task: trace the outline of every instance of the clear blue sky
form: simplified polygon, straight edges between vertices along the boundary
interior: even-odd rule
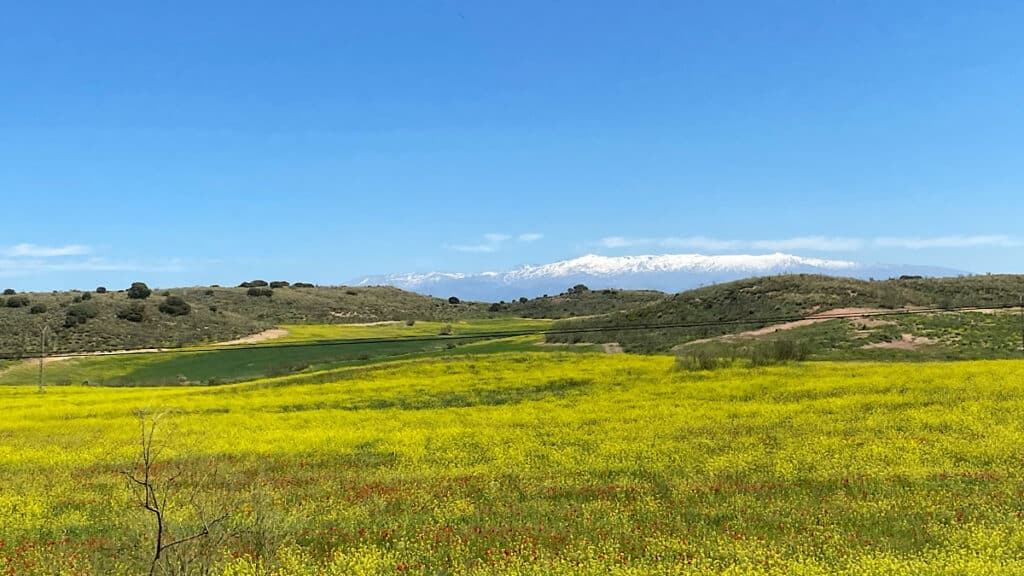
[[[942,265],[977,272],[1024,272],[1024,4],[1017,2],[296,2],[16,2],[5,5],[0,26],[0,284],[25,289],[120,287],[137,278],[158,286],[209,283],[233,284],[250,277],[336,283],[371,273],[436,270],[482,271],[586,254],[785,252],[862,261]]]

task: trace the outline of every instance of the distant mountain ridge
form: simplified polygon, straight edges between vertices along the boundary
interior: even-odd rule
[[[411,273],[371,276],[355,280],[354,285],[388,285],[437,297],[452,296],[472,300],[495,301],[559,293],[576,284],[584,284],[593,289],[647,289],[673,293],[705,285],[741,279],[746,277],[785,274],[818,274],[859,278],[889,278],[903,275],[936,276],[961,275],[962,271],[937,267],[908,265],[863,264],[851,261],[810,258],[781,253],[761,255],[732,255],[670,254],[609,257],[591,254],[576,258],[542,265],[526,265],[504,272],[458,273],[446,272]]]

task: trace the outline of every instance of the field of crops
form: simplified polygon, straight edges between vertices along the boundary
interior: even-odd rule
[[[121,471],[137,473],[140,432],[136,409],[157,416],[155,485],[166,515],[168,540],[200,534],[204,519],[210,532],[163,552],[157,574],[335,574],[1021,574],[1024,569],[1024,365],[1018,361],[909,364],[814,363],[757,369],[733,368],[710,372],[677,371],[670,357],[555,353],[509,353],[399,362],[208,388],[51,388],[41,395],[29,387],[0,387],[0,574],[135,574],[147,572],[153,555],[154,527]]]

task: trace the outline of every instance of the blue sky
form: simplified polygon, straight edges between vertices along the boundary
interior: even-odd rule
[[[1024,272],[1024,169],[1024,35],[1024,4],[1016,2],[373,2],[10,3],[0,19],[0,284],[23,289],[118,287],[139,279],[155,285],[232,284],[251,278],[338,283],[372,273],[437,270],[484,271],[587,254],[784,252],[862,261],[940,265],[976,272]]]

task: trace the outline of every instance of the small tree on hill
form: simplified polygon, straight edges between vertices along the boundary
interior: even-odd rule
[[[159,309],[161,313],[167,314],[173,316],[181,316],[188,315],[191,311],[191,306],[182,298],[178,296],[169,296],[160,304]]]
[[[9,288],[8,288],[3,291],[3,295],[8,296],[16,294],[16,290]]]
[[[144,321],[146,317],[145,311],[145,307],[140,301],[119,309],[116,313],[117,318],[136,323],[140,323]]]
[[[151,295],[151,291],[145,283],[141,282],[134,282],[127,291],[127,297],[131,299],[146,299]]]
[[[460,299],[454,296],[448,298],[449,305],[450,304],[455,305],[460,303]]]
[[[12,296],[6,300],[6,307],[11,308],[19,308],[28,306],[31,302],[27,296],[22,296]]]

